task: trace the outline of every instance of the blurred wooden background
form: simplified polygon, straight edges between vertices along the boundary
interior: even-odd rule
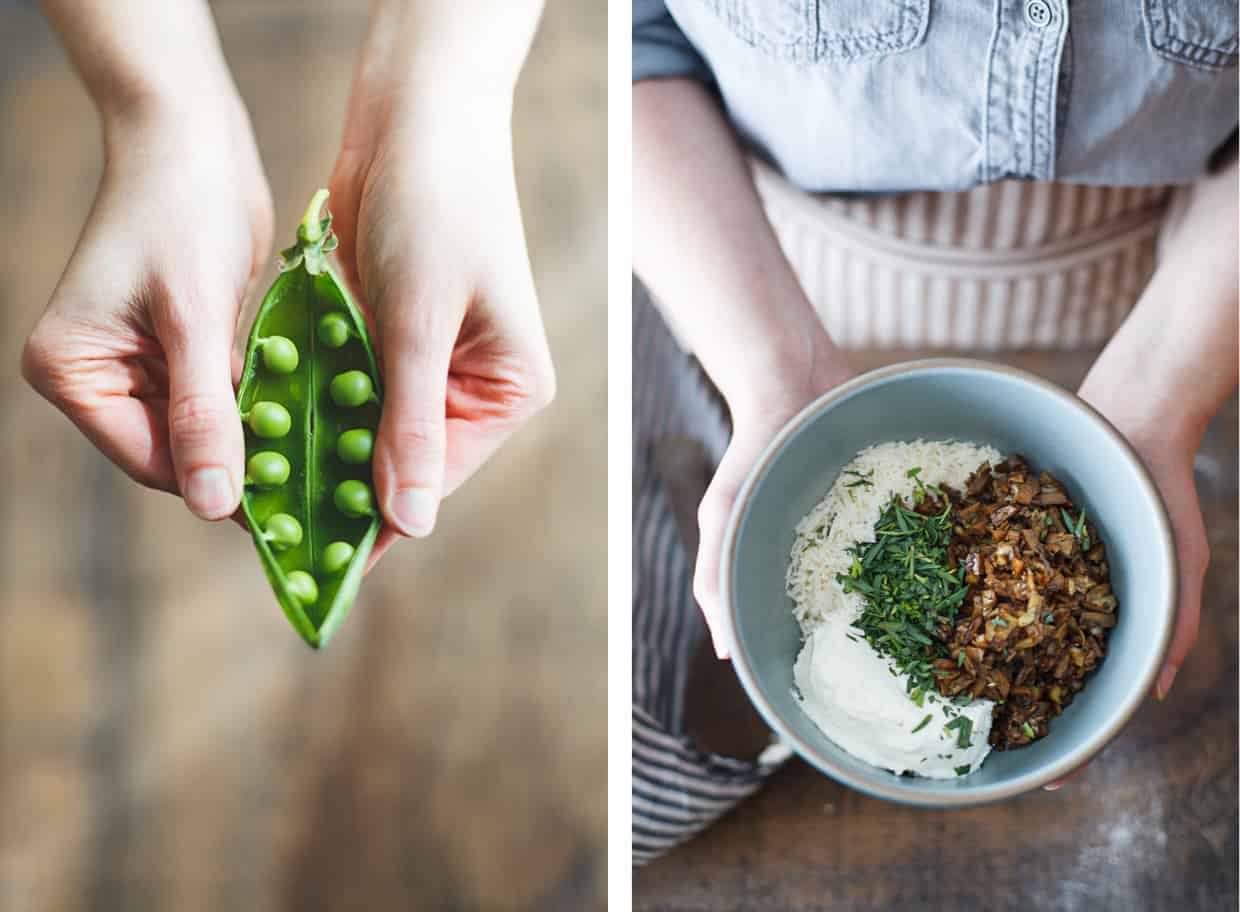
[[[519,179],[532,256],[560,381],[557,401],[450,502],[432,540],[398,545],[368,579],[353,614],[326,653],[314,655],[299,642],[271,596],[247,537],[232,525],[199,523],[175,499],[136,488],[19,380],[17,354],[65,264],[90,204],[100,169],[96,116],[37,10],[0,2],[0,204],[6,236],[0,248],[0,465],[0,756],[0,910],[51,910],[586,909],[603,905],[605,834],[605,5],[551,0],[519,93],[515,126]],[[228,0],[214,5],[226,55],[248,105],[276,201],[277,249],[333,163],[354,58],[367,18],[365,0]]]
[[[1234,394],[1212,423],[1196,461],[1196,479],[1209,536],[1211,563],[1205,583],[1200,640],[1165,703],[1148,700],[1125,729],[1079,777],[1055,792],[1040,791],[992,806],[960,810],[927,810],[891,804],[847,789],[795,757],[759,791],[698,837],[635,873],[634,908],[646,912],[847,910],[857,912],[1214,912],[1237,909],[1237,496],[1237,400]],[[754,757],[769,740],[769,731],[747,700],[729,663],[718,662],[703,641],[690,680],[685,715],[702,745],[729,755]],[[1021,352],[989,357],[1038,373],[1070,389],[1078,388],[1097,352]],[[699,462],[677,459],[677,497],[689,503],[690,518],[709,476],[698,447]],[[850,357],[859,370],[936,353],[931,352],[856,352]]]

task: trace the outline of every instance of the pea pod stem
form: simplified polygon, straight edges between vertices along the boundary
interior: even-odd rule
[[[300,226],[303,238],[309,243],[313,244],[318,242],[322,237],[321,218],[320,213],[329,196],[329,190],[320,187],[313,196],[307,208]]]

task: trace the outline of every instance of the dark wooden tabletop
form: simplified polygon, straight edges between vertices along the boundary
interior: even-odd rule
[[[1076,779],[1057,792],[1039,791],[995,806],[953,811],[913,809],[854,793],[794,758],[756,795],[691,842],[634,873],[634,907],[639,910],[833,910],[895,912],[899,910],[1105,912],[1112,910],[1235,910],[1237,904],[1237,406],[1234,396],[1210,427],[1195,466],[1213,557],[1205,584],[1201,639],[1165,704],[1149,700],[1116,740]],[[750,756],[766,742],[766,728],[747,702],[729,666],[702,652],[697,661],[687,701],[693,731],[708,747]],[[1075,389],[1095,353],[1021,353],[1001,358]],[[858,365],[869,367],[913,357],[919,353],[859,353]]]
[[[0,381],[0,674],[0,912],[264,912],[600,908],[605,902],[606,387],[605,278],[606,248],[605,11],[601,5],[551,0],[518,92],[514,131],[518,176],[532,259],[560,384],[558,398],[445,505],[434,537],[396,545],[367,579],[352,613],[326,652],[311,653],[287,624],[267,585],[248,536],[230,523],[200,523],[174,498],[137,488],[18,377],[18,353],[71,253],[101,172],[97,117],[34,4],[0,4]],[[276,250],[286,243],[311,193],[330,173],[369,0],[225,0],[213,4],[225,52],[250,112],[276,203]]]

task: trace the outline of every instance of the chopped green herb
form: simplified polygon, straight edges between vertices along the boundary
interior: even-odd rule
[[[1075,522],[1071,519],[1070,515],[1065,509],[1061,508],[1060,511],[1065,526],[1073,535],[1077,539],[1082,551],[1087,551],[1090,547],[1090,538],[1085,525],[1086,515],[1086,511],[1082,508],[1080,515]]]
[[[943,726],[946,731],[955,730],[957,738],[957,746],[961,748],[966,748],[971,747],[972,721],[966,717],[962,716],[958,716]]]
[[[1054,619],[1054,614],[1047,614],[1045,617],[1045,623],[1053,623]]]
[[[1036,739],[1036,732],[1027,721],[1022,723],[1021,727],[1022,731],[1029,739]]]
[[[872,480],[874,473],[874,468],[865,473],[850,469],[843,472],[843,474],[854,478],[855,480],[845,483],[844,488],[851,488],[860,487],[872,488],[873,484]]]
[[[938,634],[939,624],[952,621],[968,590],[960,575],[947,570],[947,545],[951,537],[950,502],[943,496],[941,512],[927,516],[907,508],[897,495],[884,507],[875,526],[875,541],[855,544],[850,550],[854,561],[849,573],[836,576],[845,592],[859,592],[865,599],[865,608],[853,624],[879,653],[892,659],[896,670],[909,676],[910,695],[919,690],[923,695],[937,690],[937,676],[932,661],[949,655]],[[919,467],[908,472],[915,479]]]
[[[997,627],[1005,628],[1009,626],[1008,622],[1004,618],[1000,617],[994,617],[992,620],[993,625]]]
[[[966,774],[970,772],[971,767],[968,763],[963,765],[954,767],[954,770],[957,776],[961,776]]]
[[[921,721],[911,732],[915,733],[921,730],[932,720],[933,714],[927,714]]]

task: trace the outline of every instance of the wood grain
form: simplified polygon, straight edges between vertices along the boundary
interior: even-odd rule
[[[605,798],[605,162],[604,9],[552,0],[519,90],[514,127],[518,176],[535,272],[560,381],[559,399],[446,505],[435,537],[398,546],[368,578],[352,615],[326,653],[312,654],[286,625],[245,535],[229,524],[198,523],[176,500],[135,487],[18,378],[17,355],[72,250],[100,174],[98,124],[85,96],[37,11],[0,5],[0,205],[7,234],[0,251],[0,377],[10,394],[0,398],[0,494],[9,506],[0,517],[0,910],[585,909],[604,904]],[[295,223],[310,191],[325,181],[335,155],[353,63],[365,24],[366,2],[229,1],[214,4],[223,46],[249,108],[276,202],[278,242]]]
[[[866,797],[826,778],[798,759],[789,762],[762,791],[691,842],[634,874],[635,910],[697,910],[955,910],[1084,912],[1098,910],[1223,910],[1237,907],[1237,405],[1234,396],[1210,427],[1195,466],[1213,557],[1205,585],[1201,639],[1166,703],[1148,702],[1113,743],[1075,780],[1056,793],[1040,791],[995,806],[953,811],[913,809]],[[687,715],[696,736],[709,748],[751,756],[766,743],[766,728],[747,701],[729,665],[714,660],[703,643],[687,697]],[[1075,389],[1093,360],[1093,351],[1065,354],[1015,353],[1001,359]],[[928,353],[862,353],[854,359],[864,369]],[[678,496],[699,497],[702,487],[681,486]],[[701,472],[690,468],[683,478],[700,480]]]

